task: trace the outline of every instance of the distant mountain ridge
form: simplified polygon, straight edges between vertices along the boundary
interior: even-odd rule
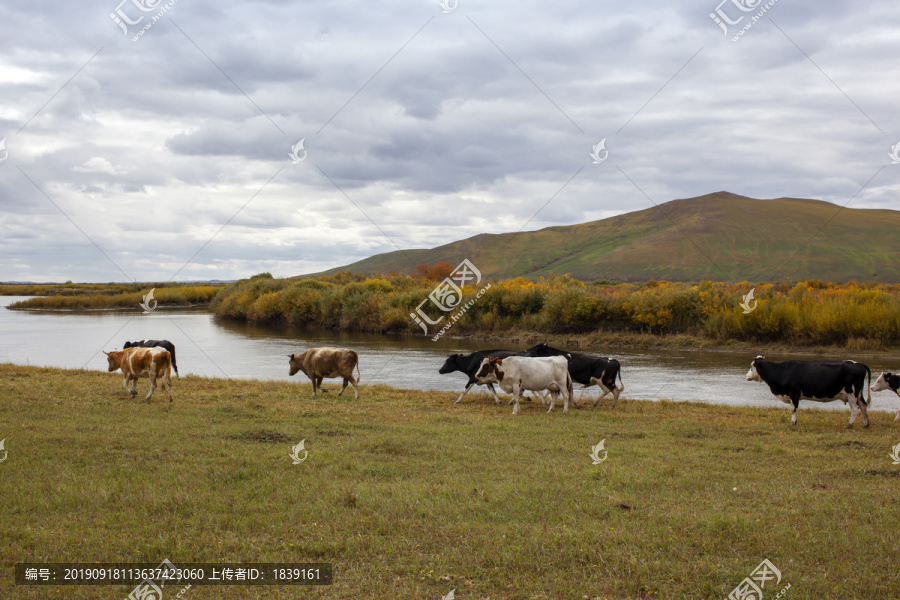
[[[364,274],[411,273],[417,264],[445,261],[455,265],[467,257],[487,278],[536,277],[568,273],[581,280],[609,279],[627,281],[663,280],[680,281],[769,281],[819,279],[834,281],[857,281],[900,282],[900,211],[883,209],[855,209],[813,199],[782,198],[766,200],[749,198],[724,191],[693,198],[679,199],[649,208],[597,221],[567,226],[557,226],[529,232],[478,235],[431,249],[413,249],[380,254],[321,274],[351,271]]]

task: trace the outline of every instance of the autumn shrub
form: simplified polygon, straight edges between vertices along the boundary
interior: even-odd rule
[[[249,320],[280,321],[293,325],[336,327],[349,330],[423,333],[421,327],[409,316],[421,306],[431,319],[456,317],[454,333],[498,332],[515,330],[555,333],[583,333],[595,331],[640,332],[654,334],[689,334],[716,340],[781,341],[798,344],[859,344],[868,339],[884,345],[900,342],[900,285],[836,283],[815,281],[756,284],[703,281],[695,284],[654,281],[641,284],[614,282],[585,284],[568,276],[552,276],[532,281],[521,278],[494,282],[463,315],[460,311],[482,286],[465,287],[462,302],[445,314],[428,299],[436,284],[423,269],[423,276],[415,277],[397,274],[375,278],[349,273],[293,281],[279,280],[263,275],[230,284],[218,292],[212,304],[217,315]],[[747,312],[740,306],[745,297],[754,310]],[[755,296],[746,298],[751,288]]]

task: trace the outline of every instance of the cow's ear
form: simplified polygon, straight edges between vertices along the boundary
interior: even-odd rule
[[[292,359],[294,358],[294,354],[287,354],[285,355]]]

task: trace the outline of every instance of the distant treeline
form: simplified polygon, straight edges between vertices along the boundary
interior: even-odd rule
[[[36,297],[10,304],[9,309],[67,309],[72,310],[114,308],[133,308],[137,310],[145,295],[152,289],[157,306],[187,306],[208,304],[221,289],[223,285],[190,285],[166,283],[152,284],[111,283],[107,284],[20,285],[0,284],[0,295],[32,295]]]
[[[522,278],[492,283],[490,288],[456,321],[450,334],[493,334],[519,331],[542,333],[589,333],[597,331],[695,335],[712,340],[776,341],[797,345],[829,345],[864,340],[890,345],[900,342],[900,285],[814,282],[764,284],[703,282],[696,284],[648,281],[644,283],[582,282],[563,275],[533,282]],[[227,285],[215,296],[211,306],[217,316],[250,321],[387,333],[423,333],[410,316],[440,281],[430,278],[427,270],[412,277],[404,275],[369,278],[350,273],[300,280],[274,279],[268,272]],[[739,303],[755,287],[752,313],[745,314]],[[443,314],[428,302],[423,307],[434,318]],[[475,288],[465,288],[464,304],[475,292]]]

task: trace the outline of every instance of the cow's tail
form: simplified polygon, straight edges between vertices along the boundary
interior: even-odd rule
[[[172,368],[174,368],[177,378],[180,379],[180,373],[179,375],[176,359],[174,345],[173,348],[171,352],[170,351],[171,357],[171,362]]]
[[[567,377],[566,384],[567,391],[569,398],[570,402],[574,403],[574,393],[573,380],[567,368],[566,373]]]
[[[356,361],[357,379],[357,383],[358,385],[361,380],[361,373],[359,367],[359,359],[358,354],[354,353],[356,356]]]
[[[621,385],[617,388],[619,392],[620,392],[624,391],[625,387],[624,381],[622,380],[621,371],[621,366],[620,366],[617,373],[618,378]]]
[[[872,395],[871,386],[871,370],[867,365],[863,365],[866,367],[868,378],[868,384],[866,387],[869,391],[868,401],[862,400],[868,408],[871,403],[871,393]],[[864,398],[865,394],[865,390],[863,390],[863,394],[860,395]]]

